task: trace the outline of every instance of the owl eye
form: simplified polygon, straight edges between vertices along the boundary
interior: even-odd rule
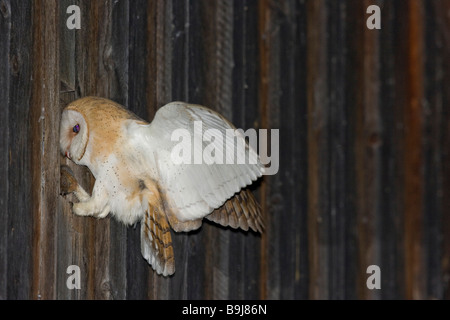
[[[73,132],[76,133],[78,133],[80,131],[80,127],[79,124],[76,124],[73,128]]]

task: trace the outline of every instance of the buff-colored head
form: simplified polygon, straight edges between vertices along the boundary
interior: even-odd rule
[[[141,124],[146,124],[146,122],[140,119],[134,114],[115,102],[104,98],[88,96],[72,102],[63,110],[60,127],[60,147],[62,154],[78,164],[90,165],[95,159],[92,158],[108,156],[114,151],[114,146],[118,138],[124,134],[123,129],[124,121],[132,119]]]
[[[60,126],[60,147],[62,154],[77,163],[83,158],[89,138],[89,129],[86,121],[82,114],[76,110],[67,108],[63,111]]]

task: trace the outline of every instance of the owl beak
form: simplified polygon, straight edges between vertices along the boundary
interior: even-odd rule
[[[65,154],[65,156],[69,159],[71,159],[69,151],[66,151]]]

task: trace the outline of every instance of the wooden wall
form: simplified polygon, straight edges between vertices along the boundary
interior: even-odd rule
[[[76,0],[0,0],[0,255],[0,299],[404,299],[450,298],[450,63],[450,0],[280,0],[140,0],[98,1]],[[279,173],[265,177],[254,187],[267,223],[263,236],[204,224],[199,232],[173,234],[177,271],[170,279],[157,276],[140,256],[139,228],[127,228],[112,220],[74,217],[66,200],[59,196],[59,165],[67,161],[58,152],[60,114],[66,103],[87,95],[98,95],[117,101],[149,121],[158,108],[170,101],[181,100],[210,106],[232,120],[237,127],[279,129]],[[366,8],[373,3],[381,8],[381,30],[368,30]],[[66,7],[74,4],[81,8],[81,30],[68,30]],[[78,265],[81,270],[81,290],[69,290],[66,286],[68,265]],[[369,290],[366,285],[368,265],[379,265],[381,272],[381,290]],[[87,169],[70,164],[85,187],[92,186],[93,179]]]

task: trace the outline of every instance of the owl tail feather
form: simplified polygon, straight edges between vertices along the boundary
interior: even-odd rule
[[[260,207],[249,189],[243,189],[225,202],[222,206],[214,210],[210,215],[206,216],[207,219],[216,223],[234,228],[240,228],[247,231],[249,228],[256,232],[262,233],[264,229],[264,224],[261,213]]]
[[[143,256],[157,273],[166,276],[172,275],[175,271],[175,263],[170,228],[163,210],[160,208],[149,205],[144,217],[141,222],[141,252]]]

